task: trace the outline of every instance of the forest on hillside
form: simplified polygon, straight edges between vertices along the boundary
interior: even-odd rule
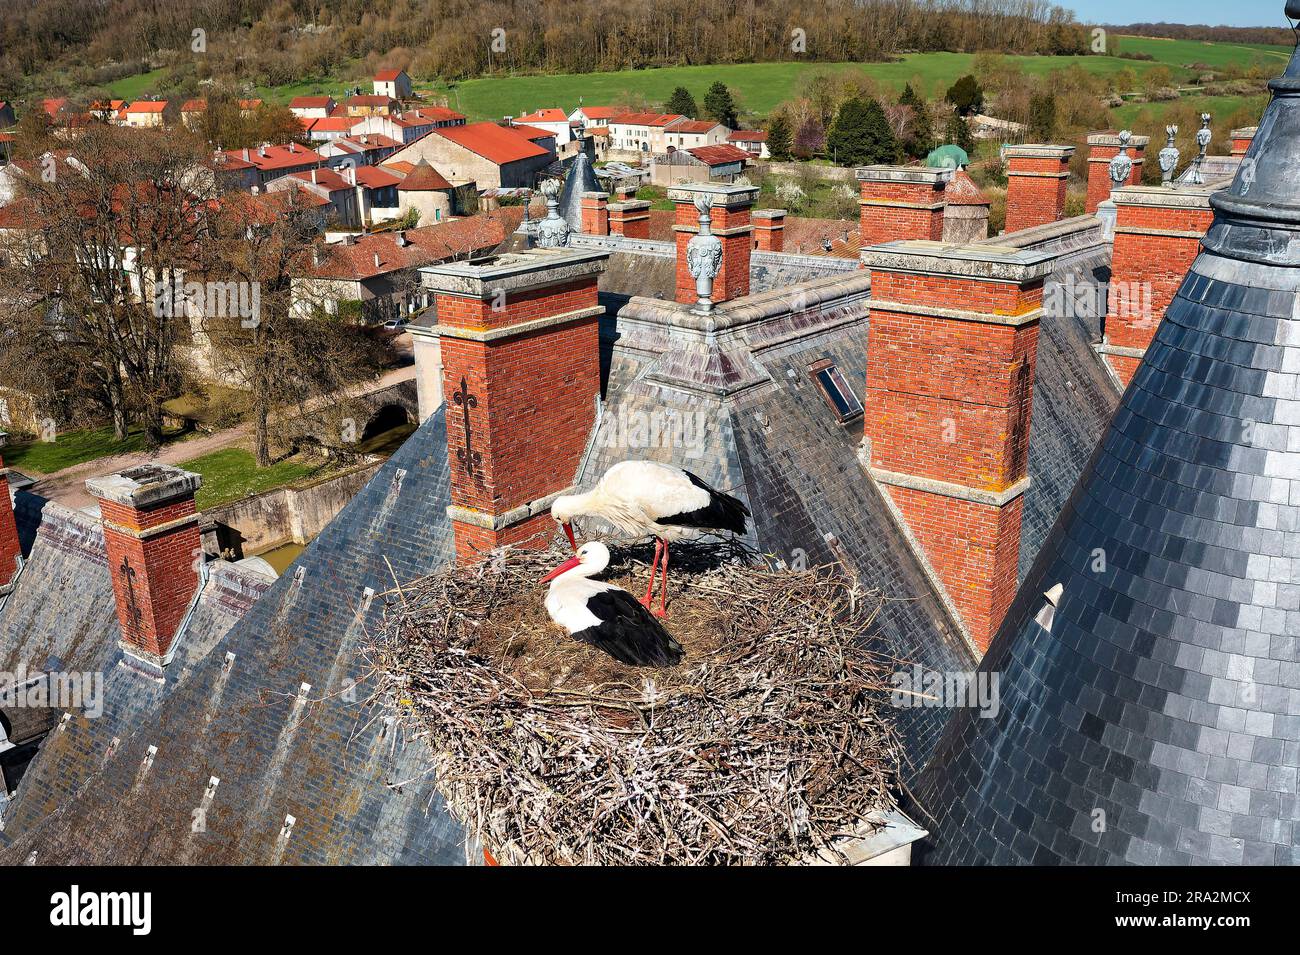
[[[72,87],[93,87],[148,68],[183,65],[201,79],[216,77],[274,86],[330,74],[344,63],[359,60],[374,68],[401,66],[420,79],[453,79],[504,71],[583,72],[660,66],[805,59],[821,61],[873,61],[899,52],[941,50],[1055,54],[1088,53],[1088,35],[1068,11],[1042,0],[628,0],[615,4],[597,0],[111,0],[7,0],[0,20],[0,81],[12,97],[23,90],[22,78],[59,71]],[[202,51],[194,51],[196,30],[202,31]]]
[[[1283,26],[1273,27],[1269,26],[1247,27],[1213,26],[1202,24],[1161,23],[1138,23],[1121,26],[1107,25],[1107,29],[1117,33],[1151,37],[1213,42],[1259,44],[1271,44],[1289,46],[1295,44],[1295,35],[1291,29]]]

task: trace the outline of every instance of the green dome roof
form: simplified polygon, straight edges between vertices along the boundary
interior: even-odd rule
[[[937,147],[928,154],[925,161],[926,167],[939,168],[962,168],[969,164],[968,154],[959,145],[947,144]]]

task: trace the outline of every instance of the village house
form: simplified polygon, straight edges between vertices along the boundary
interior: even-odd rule
[[[161,128],[164,124],[164,113],[169,103],[165,100],[137,100],[125,109],[124,124],[130,127],[139,128]]]
[[[401,101],[410,99],[413,93],[412,82],[405,70],[397,69],[378,71],[373,80],[373,91],[375,95]]]
[[[395,115],[372,115],[353,119],[346,135],[375,134],[385,136],[402,144],[413,142],[438,127],[439,120],[419,116],[408,112]],[[447,121],[446,126],[458,125]]]
[[[579,106],[568,115],[568,120],[572,123],[578,123],[586,127],[605,124],[620,111],[612,107],[602,106]]]
[[[399,163],[405,170],[397,189],[399,213],[404,214],[413,211],[418,215],[420,224],[434,224],[459,213],[458,205],[466,201],[457,195],[458,189],[426,160],[421,159],[417,164]],[[469,182],[467,191],[472,198],[476,193],[475,183]]]
[[[450,126],[464,125],[466,121],[465,115],[445,106],[423,106],[403,111],[402,118],[408,120],[422,120],[432,122],[434,128],[444,128]]]
[[[609,118],[605,123],[610,132],[610,150],[616,159],[620,155],[630,158],[639,158],[667,151],[666,128],[674,123],[688,119],[680,114],[665,114],[642,112],[623,112]]]
[[[378,115],[387,116],[396,114],[400,112],[400,105],[397,100],[392,97],[383,95],[370,95],[361,94],[348,97],[341,105],[346,115],[354,117],[358,117]]]
[[[766,131],[760,130],[737,130],[728,134],[726,141],[730,144],[743,149],[755,158],[762,159],[770,158],[767,142],[768,135]]]
[[[727,181],[741,174],[751,157],[749,153],[728,143],[717,145],[694,147],[672,151],[661,156],[656,156],[651,164],[651,181],[657,185],[670,185],[679,181]]]
[[[302,96],[294,97],[290,102],[288,107],[293,114],[301,119],[321,119],[330,116],[336,105],[335,101],[332,96],[325,95],[319,96]]]
[[[569,142],[572,138],[571,120],[563,111],[557,108],[545,108],[522,116],[514,117],[509,120],[510,124],[515,127],[529,127],[551,132],[555,147],[561,146]]]
[[[320,167],[325,164],[324,158],[313,150],[292,142],[285,145],[269,145],[224,151],[219,167],[222,171],[238,176],[241,182],[263,186],[283,176]],[[252,174],[246,174],[251,168]]]
[[[359,134],[333,138],[316,147],[315,151],[326,160],[326,164],[331,168],[356,167],[379,164],[401,146],[401,143],[385,135],[377,133],[359,133]]]
[[[417,163],[422,159],[426,160],[451,181],[475,181],[480,189],[507,188],[533,188],[537,173],[554,161],[553,153],[531,141],[518,131],[488,121],[434,130],[429,134],[395,152],[389,159]]]
[[[664,130],[665,151],[677,149],[688,149],[693,147],[718,145],[726,142],[731,131],[721,124],[712,121],[684,119],[666,126]]]

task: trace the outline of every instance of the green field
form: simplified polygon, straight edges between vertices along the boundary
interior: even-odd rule
[[[253,454],[240,448],[227,448],[179,463],[181,468],[202,475],[203,483],[196,495],[196,504],[202,510],[285,485],[315,474],[320,467],[290,459],[277,462],[266,468],[257,467]]]
[[[957,77],[972,71],[972,53],[921,53],[905,55],[889,63],[846,63],[792,62],[671,67],[588,74],[495,76],[452,83],[416,84],[421,91],[443,99],[475,121],[500,118],[547,106],[571,109],[581,102],[599,105],[633,98],[660,105],[678,85],[688,88],[699,102],[708,86],[719,79],[732,89],[743,110],[762,117],[782,101],[795,94],[804,78],[812,72],[861,70],[886,87],[900,92],[905,83],[919,85],[922,95],[938,99]],[[1136,60],[1115,56],[1011,57],[1027,74],[1041,76],[1076,64],[1091,73],[1108,74],[1129,68],[1139,76],[1158,65],[1172,67],[1175,81],[1183,84],[1195,77],[1192,66],[1259,65],[1271,74],[1280,72],[1291,50],[1282,46],[1246,45],[1123,36],[1112,38],[1120,51],[1153,55],[1154,60]],[[284,86],[257,88],[256,94],[272,102],[286,103],[298,95],[323,94],[342,95],[359,83],[359,67],[334,76],[310,79]],[[129,98],[150,92],[162,76],[162,70],[120,80],[109,86],[115,95]]]

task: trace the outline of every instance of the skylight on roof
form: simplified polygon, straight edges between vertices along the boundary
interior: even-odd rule
[[[824,359],[810,367],[809,372],[830,408],[835,412],[842,424],[863,415],[863,406],[844,376],[833,362]]]

